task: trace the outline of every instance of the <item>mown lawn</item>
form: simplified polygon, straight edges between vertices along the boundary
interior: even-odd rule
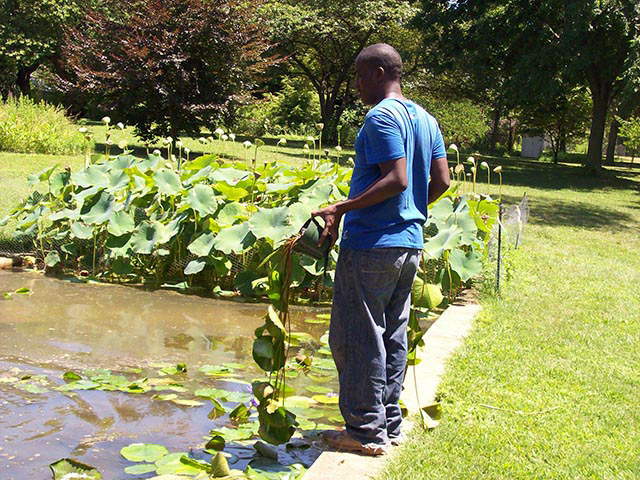
[[[532,213],[520,248],[513,257],[513,278],[503,286],[501,297],[481,293],[482,311],[462,348],[452,358],[438,393],[444,409],[440,426],[430,433],[415,429],[408,442],[393,455],[380,479],[533,479],[597,479],[640,478],[640,253],[640,170],[617,169],[618,179],[595,179],[583,176],[579,167],[504,161],[505,201],[514,203],[526,190]]]

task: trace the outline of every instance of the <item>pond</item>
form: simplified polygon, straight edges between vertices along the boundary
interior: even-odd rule
[[[48,465],[62,458],[73,458],[98,469],[105,478],[149,478],[156,474],[128,475],[123,470],[135,464],[122,457],[119,450],[132,443],[162,444],[171,452],[187,452],[208,462],[210,455],[202,451],[212,429],[232,426],[227,414],[215,410],[212,398],[219,400],[227,413],[241,402],[250,405],[250,381],[265,378],[250,356],[255,328],[261,325],[268,306],[192,296],[168,290],[150,291],[131,287],[89,283],[46,277],[39,273],[0,271],[0,294],[28,286],[33,295],[15,295],[0,304],[0,479],[52,478]],[[301,372],[292,361],[288,396],[294,396],[287,407],[297,413],[307,441],[304,449],[278,448],[281,463],[298,462],[309,465],[319,453],[315,436],[320,430],[341,425],[336,396],[337,384],[335,368],[326,347],[327,311],[297,306],[292,309],[292,328],[300,345],[293,350],[315,356],[311,371]],[[231,467],[243,469],[254,455],[253,440],[227,441]]]

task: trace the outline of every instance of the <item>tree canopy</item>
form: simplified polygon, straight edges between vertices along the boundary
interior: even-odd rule
[[[361,49],[368,45],[377,33],[390,26],[409,21],[413,12],[409,2],[402,0],[274,0],[266,3],[263,10],[268,19],[270,38],[276,46],[275,51],[289,60],[292,67],[291,74],[307,77],[318,94],[322,120],[325,125],[325,136],[334,138],[340,116],[346,107],[355,101],[352,85],[355,58]]]
[[[180,134],[199,134],[201,126],[213,126],[224,117],[232,113],[242,94],[250,88],[256,75],[270,63],[263,55],[267,47],[263,39],[264,31],[256,10],[260,2],[249,3],[239,0],[146,0],[142,3],[136,0],[112,1],[112,13],[108,15],[100,11],[89,10],[80,25],[67,34],[63,47],[64,67],[72,75],[58,79],[65,90],[80,90],[94,97],[105,113],[117,112],[118,119],[135,126],[138,134],[145,139],[171,134],[175,138]]]

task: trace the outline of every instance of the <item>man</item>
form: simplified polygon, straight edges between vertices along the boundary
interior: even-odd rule
[[[324,438],[332,447],[374,455],[384,454],[389,443],[399,442],[402,421],[399,403],[407,355],[406,329],[409,315],[411,287],[416,274],[423,245],[423,226],[427,216],[427,206],[449,188],[449,173],[442,135],[435,119],[420,107],[403,96],[401,86],[402,60],[397,51],[387,44],[375,44],[363,49],[355,60],[355,84],[363,103],[374,106],[368,113],[355,141],[356,159],[348,199],[312,213],[325,219],[325,228],[319,243],[330,233],[333,243],[337,239],[340,220],[346,213],[335,279],[329,342],[339,375],[340,391],[340,407],[347,428],[342,432],[325,432]]]

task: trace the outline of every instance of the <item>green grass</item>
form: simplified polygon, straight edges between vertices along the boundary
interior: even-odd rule
[[[453,479],[486,478],[495,479],[640,478],[640,376],[639,290],[640,280],[640,170],[617,169],[620,179],[584,177],[578,167],[509,160],[500,160],[504,165],[505,200],[512,204],[526,191],[530,200],[531,216],[525,230],[524,242],[513,258],[513,278],[503,285],[501,297],[481,293],[482,311],[461,349],[450,360],[438,393],[444,409],[440,427],[429,433],[414,429],[409,442],[394,454],[380,479]]]

